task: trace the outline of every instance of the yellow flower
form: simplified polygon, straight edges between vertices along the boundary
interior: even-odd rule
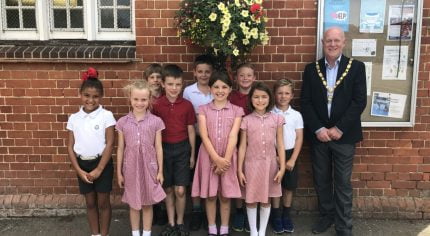
[[[217,18],[217,14],[215,13],[211,13],[209,17],[209,18],[212,22],[216,20]]]
[[[248,39],[243,39],[242,42],[244,45],[248,45],[250,43]]]
[[[262,4],[262,0],[255,0],[255,3],[260,4]]]
[[[218,9],[222,11],[223,10],[225,9],[225,4],[222,2],[217,5]]]
[[[231,46],[233,42],[234,41],[228,40],[228,45]]]
[[[230,40],[233,41],[236,39],[236,36],[234,32],[233,32],[230,37]]]
[[[235,5],[238,7],[240,7],[240,0],[235,0]]]
[[[234,56],[238,56],[239,54],[239,50],[237,48],[233,50],[233,54]]]
[[[224,24],[222,27],[222,31],[226,31],[225,32],[229,30],[229,25]]]
[[[245,22],[241,22],[239,25],[242,29],[246,27],[246,23]]]
[[[251,35],[254,39],[258,39],[258,29],[256,28],[252,28],[254,29],[251,29],[250,33]]]
[[[196,23],[199,23],[200,21],[200,19],[196,19]]]
[[[247,10],[242,10],[241,15],[244,17],[248,17],[249,15],[249,11]]]

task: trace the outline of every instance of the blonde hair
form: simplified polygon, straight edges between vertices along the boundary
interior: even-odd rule
[[[138,90],[146,89],[148,90],[150,98],[152,95],[152,93],[149,86],[148,82],[145,80],[135,80],[133,81],[132,81],[123,88],[124,94],[129,98],[130,98],[131,92],[134,89],[140,89]]]
[[[273,91],[276,95],[276,92],[280,87],[285,86],[290,86],[293,92],[294,92],[294,83],[291,79],[285,78],[283,79],[277,80],[274,85],[273,90]]]

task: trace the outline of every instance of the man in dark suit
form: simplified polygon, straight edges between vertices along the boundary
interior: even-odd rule
[[[320,214],[320,218],[311,231],[316,234],[324,232],[334,223],[337,235],[352,235],[352,218],[351,214],[352,202],[352,195],[351,176],[355,151],[355,144],[363,139],[360,117],[366,106],[366,83],[364,63],[342,55],[342,51],[345,45],[345,35],[341,28],[334,27],[326,30],[322,40],[324,57],[315,63],[308,64],[304,70],[301,97],[301,107],[305,125],[306,135],[311,144],[311,155],[313,170],[315,189],[318,196],[318,203]]]

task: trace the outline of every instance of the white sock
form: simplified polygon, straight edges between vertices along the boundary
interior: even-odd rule
[[[143,230],[142,236],[151,236],[151,231],[147,231]]]
[[[93,236],[101,236],[101,234],[97,234],[95,235],[90,235]]]
[[[260,224],[258,236],[265,236],[267,226],[270,214],[271,207],[270,206],[266,208],[267,207],[260,206]]]
[[[140,230],[133,230],[132,232],[132,236],[140,236]]]
[[[258,236],[257,225],[256,227],[257,215],[257,208],[251,208],[247,207],[247,212],[248,220],[250,228],[250,235],[253,236]]]

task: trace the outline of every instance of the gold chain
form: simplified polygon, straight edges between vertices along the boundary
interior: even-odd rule
[[[316,62],[316,66],[317,72],[323,84],[331,95],[329,97],[329,101],[331,101],[332,97],[332,95],[336,87],[341,83],[348,73],[352,63],[353,59],[354,58],[350,58],[347,66],[345,70],[342,74],[340,78],[336,82],[334,87],[332,88],[329,87],[325,78],[324,77],[323,73],[321,72],[320,67],[318,61]]]

